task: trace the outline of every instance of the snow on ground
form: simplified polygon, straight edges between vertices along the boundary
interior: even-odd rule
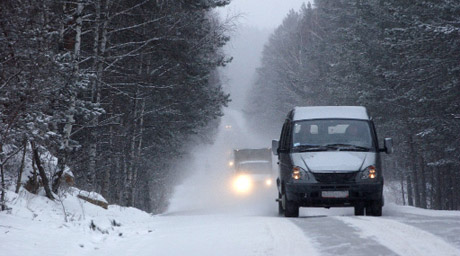
[[[435,210],[424,209],[408,206],[402,206],[394,204],[388,204],[385,208],[387,215],[402,214],[410,214],[426,216],[437,217],[456,217],[460,218],[460,211],[437,210]]]
[[[280,221],[272,217],[266,217],[254,218],[250,216],[204,215],[194,215],[192,216],[160,216],[152,220],[155,227],[152,232],[146,235],[139,235],[129,239],[111,238],[116,246],[105,248],[98,251],[103,255],[169,255],[173,256],[192,255],[280,255],[317,255],[316,251],[308,239],[304,237],[300,229],[287,220]]]
[[[0,252],[4,255],[17,256],[38,255],[143,255],[303,255],[319,255],[311,242],[298,227],[286,219],[273,216],[257,216],[245,213],[241,214],[172,213],[154,216],[133,208],[127,208],[111,205],[107,211],[68,194],[61,203],[51,201],[42,196],[33,195],[23,190],[19,195],[9,192],[9,199],[12,210],[8,213],[0,212]],[[67,223],[64,216],[67,216]]]
[[[375,240],[381,244],[399,255],[412,256],[427,256],[436,255],[451,256],[460,255],[459,249],[449,244],[441,238],[430,233],[408,225],[396,221],[383,218],[369,218],[360,217],[355,218],[337,217],[340,220],[353,227],[357,228],[361,237],[365,240],[367,239],[371,239]]]
[[[153,255],[157,256],[192,255],[250,256],[345,255],[361,256],[376,255],[450,255],[460,255],[460,212],[427,210],[400,206],[388,203],[384,206],[383,217],[353,216],[353,208],[301,208],[299,219],[278,217],[275,188],[263,190],[248,197],[237,196],[232,193],[229,184],[230,171],[226,166],[228,149],[251,146],[263,147],[246,129],[240,113],[230,111],[221,125],[233,127],[220,133],[214,145],[197,150],[193,162],[184,163],[184,168],[195,170],[177,189],[168,212],[155,216],[136,209],[110,205],[107,210],[79,199],[74,191],[61,195],[57,201],[49,201],[43,194],[33,195],[23,190],[18,194],[8,191],[8,206],[12,208],[7,212],[0,212],[0,254],[11,256],[33,256],[38,255],[81,256]]]
[[[33,195],[23,190],[18,194],[8,191],[8,205],[12,209],[8,212],[0,212],[0,252],[4,255],[81,255],[83,251],[91,250],[107,237],[119,234],[119,224],[126,225],[151,219],[150,215],[137,209],[114,206],[109,206],[108,210],[98,207],[69,194],[55,201],[51,201],[42,195]]]
[[[111,205],[108,210],[90,204],[70,195],[62,197],[62,205],[58,200],[53,202],[40,195],[33,195],[23,191],[18,195],[8,192],[10,212],[0,212],[0,252],[4,255],[18,256],[39,255],[81,255],[96,256],[137,255],[221,255],[225,256],[244,255],[378,255],[460,255],[460,213],[456,212],[425,210],[394,205],[384,206],[384,217],[354,217],[352,208],[302,208],[300,218],[287,218],[276,216],[276,202],[263,201],[263,195],[258,195],[218,209],[200,209],[176,211],[154,216],[136,209]],[[273,211],[263,210],[262,205],[268,205]]]

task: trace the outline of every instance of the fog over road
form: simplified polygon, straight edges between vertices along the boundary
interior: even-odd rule
[[[177,189],[168,213],[158,217],[158,221],[169,223],[173,228],[167,236],[167,240],[182,241],[180,248],[162,248],[170,255],[181,255],[187,251],[186,255],[405,255],[460,255],[460,212],[454,212],[426,210],[394,205],[389,201],[383,210],[383,217],[354,216],[353,208],[301,208],[300,218],[288,218],[277,216],[276,190],[269,190],[244,198],[233,195],[229,183],[231,170],[226,167],[228,151],[234,148],[245,147],[265,147],[269,138],[258,138],[246,127],[243,116],[239,111],[228,110],[223,120],[215,143],[195,151],[195,160],[187,165],[197,171]]]
[[[313,256],[318,255],[399,255],[403,256],[444,255],[460,255],[460,212],[439,211],[419,209],[397,205],[391,202],[391,196],[387,196],[382,217],[354,216],[354,208],[301,208],[299,218],[287,218],[278,216],[276,199],[277,193],[275,187],[247,197],[240,197],[233,194],[230,186],[232,170],[226,166],[231,152],[234,148],[250,148],[269,147],[273,138],[262,137],[249,129],[243,114],[245,96],[253,79],[264,41],[268,38],[268,32],[245,28],[240,37],[236,36],[228,50],[235,59],[224,72],[224,76],[227,80],[228,91],[232,93],[233,101],[225,112],[216,140],[212,145],[204,145],[195,149],[192,160],[180,166],[192,171],[184,183],[177,187],[168,212],[154,219],[159,235],[151,234],[143,236],[141,245],[147,246],[145,252],[165,251],[167,255],[305,255]],[[264,28],[249,18],[243,26]],[[142,250],[136,255],[149,255]]]

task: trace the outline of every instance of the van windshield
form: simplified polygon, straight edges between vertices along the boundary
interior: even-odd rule
[[[326,120],[308,120],[295,122],[293,127],[292,138],[293,148],[302,151],[342,150],[359,151],[371,151],[374,147],[373,139],[369,122],[364,120],[334,119],[328,119]]]

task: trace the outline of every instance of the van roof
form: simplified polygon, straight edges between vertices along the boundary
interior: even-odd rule
[[[311,107],[294,107],[292,114],[292,120],[295,121],[299,120],[318,119],[340,118],[347,119],[351,119],[370,120],[369,116],[365,107],[359,106],[315,106]]]

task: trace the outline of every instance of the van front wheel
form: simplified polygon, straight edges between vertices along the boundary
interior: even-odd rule
[[[358,203],[358,204],[354,206],[354,212],[355,216],[363,216],[364,214],[364,204],[362,203]]]
[[[299,207],[295,202],[289,201],[285,199],[285,203],[284,214],[285,217],[298,217],[299,215]]]
[[[283,215],[284,213],[284,209],[282,203],[282,197],[280,193],[278,193],[278,211],[279,215]]]

